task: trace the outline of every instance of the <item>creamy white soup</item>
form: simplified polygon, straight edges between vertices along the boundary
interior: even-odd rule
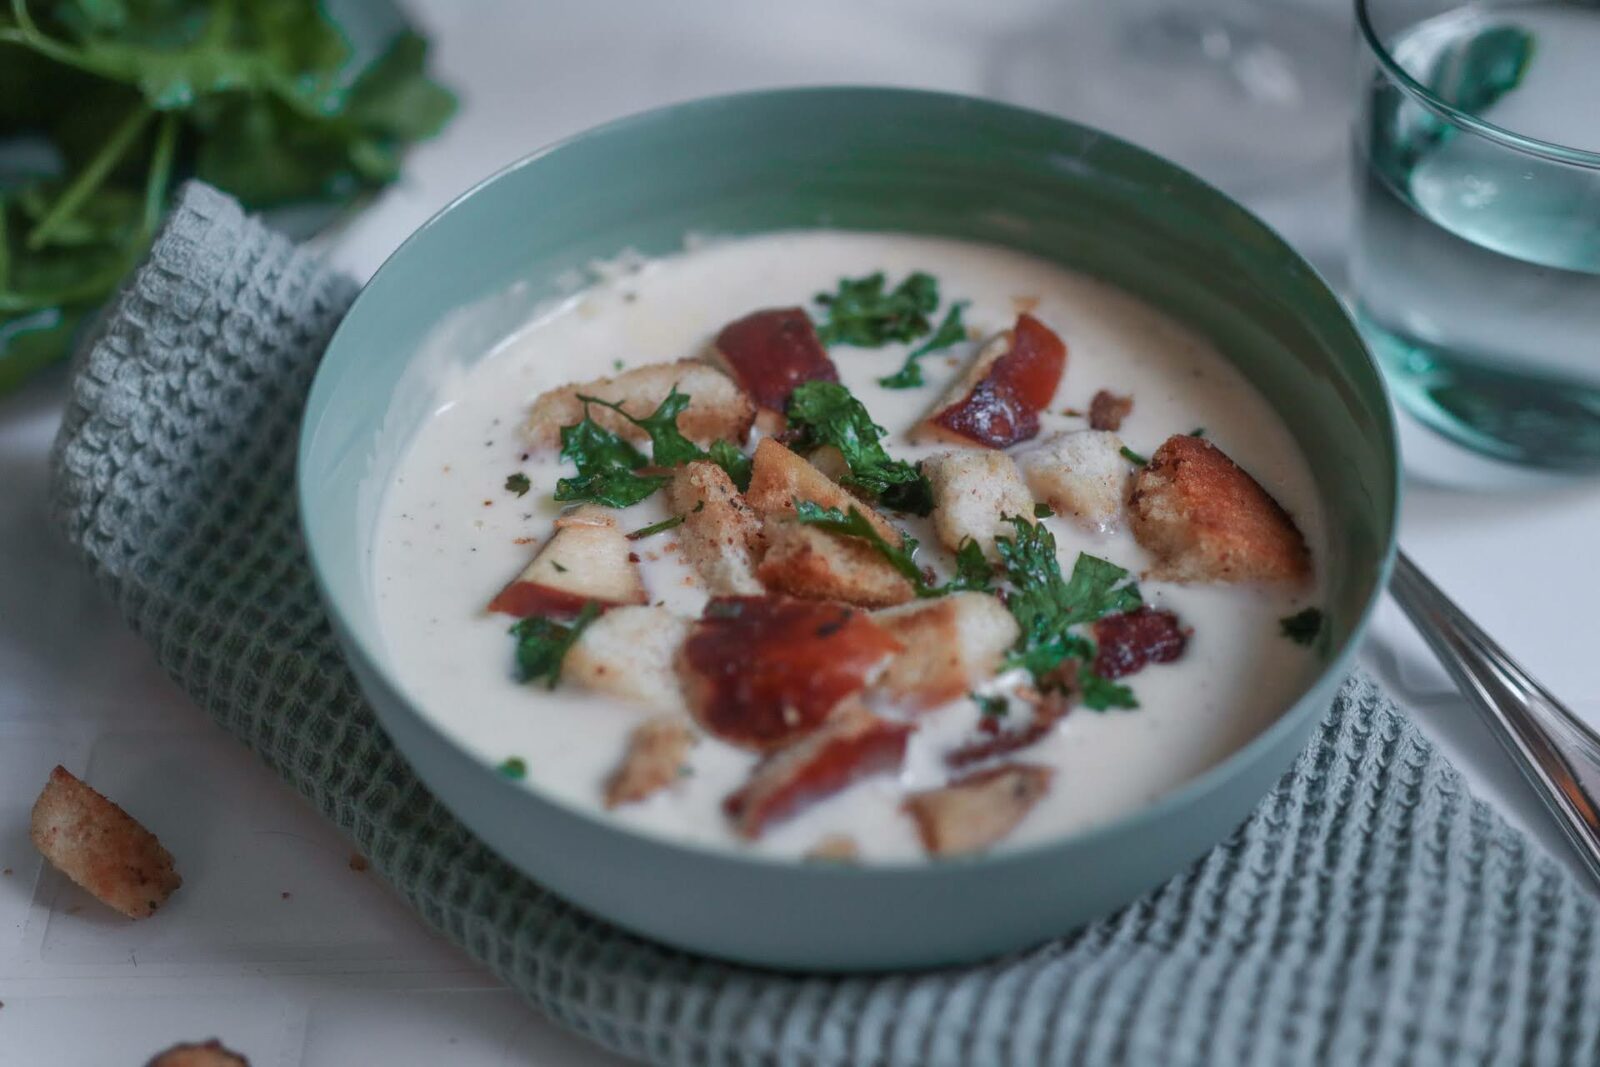
[[[1027,846],[1130,813],[1213,765],[1258,733],[1292,702],[1314,673],[1324,523],[1307,463],[1275,411],[1203,337],[1124,292],[1042,260],[1001,248],[907,235],[806,231],[720,241],[599,274],[590,286],[539,314],[464,373],[439,382],[436,404],[384,489],[373,558],[375,593],[391,670],[418,707],[475,754],[526,786],[651,835],[762,855],[887,863]],[[711,502],[744,517],[739,546],[708,545],[684,466],[653,463],[659,444],[597,405],[549,404],[548,393],[583,384],[643,421],[656,411],[666,381],[726,401],[675,424],[735,436],[698,470],[724,490],[765,440],[753,497]],[[883,491],[882,466],[826,446],[838,412],[858,401],[875,425],[903,495]],[[939,601],[962,546],[986,559],[960,595],[956,629],[904,624]],[[650,494],[624,507],[553,499],[581,449],[594,485]],[[884,387],[917,350],[922,385]],[[806,352],[786,382],[759,362]],[[601,449],[609,432],[628,441],[642,467]],[[561,445],[586,410],[601,434]],[[1059,580],[1040,568],[1039,547],[1053,539]],[[744,320],[752,352],[711,352],[744,341],[726,326]],[[800,395],[824,414],[782,419]],[[772,616],[791,610],[800,636],[791,642]],[[640,376],[629,372],[686,359],[707,362]],[[736,410],[765,397],[747,434]],[[861,521],[888,531],[881,545],[859,535]],[[518,648],[549,668],[530,680]],[[921,542],[905,570],[903,534]],[[882,287],[840,285],[882,273]],[[789,308],[787,321],[752,315]]]

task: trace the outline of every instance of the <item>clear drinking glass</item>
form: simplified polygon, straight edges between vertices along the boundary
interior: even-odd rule
[[[1403,410],[1437,434],[1494,460],[1536,470],[1600,471],[1600,6],[1581,0],[1498,0],[1482,4],[1443,0],[1356,0],[1361,52],[1359,83],[1364,105],[1357,128],[1358,205],[1349,281],[1358,318]]]

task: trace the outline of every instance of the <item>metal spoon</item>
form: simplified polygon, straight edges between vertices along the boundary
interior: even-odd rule
[[[1482,714],[1509,755],[1556,818],[1593,877],[1600,883],[1600,736],[1528,674],[1449,599],[1401,551],[1389,586],[1392,595],[1436,654],[1460,690]]]

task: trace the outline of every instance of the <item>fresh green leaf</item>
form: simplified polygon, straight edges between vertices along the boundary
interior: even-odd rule
[[[1202,438],[1206,436],[1206,431],[1204,427],[1198,427],[1188,433],[1191,437]]]
[[[1009,713],[1009,701],[1006,696],[999,694],[984,696],[974,693],[969,693],[969,697],[978,705],[982,717],[996,719],[1004,717]]]
[[[712,442],[709,451],[710,459],[725,471],[741,493],[749,488],[753,462],[733,443],[723,439],[718,439]]]
[[[665,475],[641,475],[634,472],[646,465],[646,458],[631,444],[592,420],[587,414],[578,424],[561,428],[561,456],[577,465],[577,476],[558,480],[554,498],[561,502],[590,501],[613,507],[626,507],[645,499],[671,480]]]
[[[498,766],[497,770],[501,775],[514,780],[520,780],[525,778],[527,773],[526,761],[519,757],[509,757]]]
[[[521,682],[542,681],[548,689],[554,689],[559,679],[564,657],[582,633],[600,614],[599,604],[589,600],[570,624],[563,624],[546,617],[536,616],[520,620],[510,630],[516,639],[516,660]]]
[[[1123,446],[1120,450],[1121,455],[1126,459],[1132,463],[1139,466],[1144,466],[1148,464],[1148,458],[1136,452],[1127,446]]]
[[[791,395],[787,411],[790,427],[800,434],[796,447],[803,452],[827,445],[839,449],[850,471],[840,483],[864,490],[887,507],[919,515],[930,514],[933,504],[931,485],[917,466],[891,458],[881,443],[885,430],[874,423],[863,404],[838,382],[811,381],[800,384]]]
[[[920,542],[904,533],[899,547],[889,543],[857,507],[851,506],[847,515],[839,509],[796,498],[795,502],[797,518],[803,524],[816,526],[832,533],[864,540],[909,581],[917,597],[930,598],[966,590],[987,591],[990,587],[991,568],[978,545],[970,539],[964,541],[957,553],[957,576],[939,586],[931,585],[914,558]]]
[[[1322,630],[1324,615],[1322,611],[1315,607],[1309,607],[1280,621],[1281,635],[1297,644],[1308,646],[1312,644]]]
[[[878,379],[878,384],[889,389],[904,389],[918,387],[924,384],[920,363],[921,357],[952,346],[967,339],[967,331],[961,317],[966,305],[965,301],[952,304],[940,325],[928,341],[908,353],[901,368],[891,375]]]
[[[676,423],[677,418],[690,404],[690,396],[679,393],[674,385],[667,396],[650,416],[640,419],[629,414],[620,404],[580,394],[578,399],[586,404],[593,404],[610,409],[648,434],[652,443],[652,463],[658,467],[671,467],[706,458],[708,454],[681,434]]]
[[[1137,709],[1140,705],[1130,687],[1113,681],[1097,674],[1086,664],[1080,667],[1078,699],[1091,710],[1102,711],[1112,709]]]
[[[1056,512],[1047,504],[1039,502],[1034,504],[1033,513],[1036,518],[1045,518],[1053,516]]]
[[[519,497],[526,495],[531,490],[531,482],[527,475],[521,472],[517,472],[507,477],[504,487],[508,492],[512,492]]]
[[[818,294],[815,300],[826,309],[827,319],[817,327],[818,338],[826,345],[842,344],[860,347],[879,347],[892,342],[909,342],[927,333],[931,329],[928,317],[939,304],[938,284],[933,277],[923,272],[912,273],[893,289],[885,291],[885,274],[880,272],[857,279],[841,279],[835,292]]]
[[[969,591],[988,592],[991,588],[993,569],[978,543],[970,537],[961,542],[956,553],[956,577],[943,588],[940,592]]]
[[[675,528],[683,524],[686,519],[681,515],[675,515],[661,521],[636,530],[626,535],[627,540],[640,540],[661,532]]]

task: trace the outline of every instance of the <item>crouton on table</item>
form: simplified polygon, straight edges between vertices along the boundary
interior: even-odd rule
[[[57,765],[32,809],[30,836],[33,844],[51,864],[100,901],[132,919],[147,917],[159,908],[181,884],[171,856],[158,839],[117,805]]]
[[[764,591],[755,574],[755,551],[759,544],[760,522],[725,471],[710,461],[695,461],[677,469],[668,489],[671,508],[684,519],[681,530],[686,556],[711,595],[757,595]]]
[[[675,362],[651,364],[585,383],[563,386],[540,395],[532,404],[523,430],[528,442],[537,447],[557,447],[562,427],[574,425],[583,420],[585,405],[578,397],[587,396],[617,404],[635,418],[649,417],[674,388],[690,402],[677,418],[678,431],[704,448],[719,437],[742,444],[755,417],[755,405],[722,370],[695,359]],[[596,423],[626,439],[641,443],[649,441],[648,434],[611,409],[598,405],[588,405],[588,414]]]
[[[522,572],[489,603],[489,610],[519,617],[534,615],[567,616],[576,615],[589,600],[602,605],[643,604],[648,600],[637,565],[629,558],[632,549],[610,510],[588,503],[566,513],[556,520],[554,534]]]
[[[1059,514],[1073,518],[1090,529],[1104,530],[1115,524],[1120,517],[1129,479],[1129,465],[1122,453],[1123,441],[1110,431],[1084,430],[1054,434],[1015,456],[1017,466],[1034,496]]]
[[[905,810],[913,817],[925,849],[935,855],[946,856],[981,851],[1007,837],[1048,791],[1055,771],[1037,764],[1011,763],[975,772],[942,787],[913,794],[904,803]]]
[[[934,502],[933,521],[939,540],[947,548],[956,552],[967,539],[975,541],[988,559],[996,560],[995,535],[1014,536],[1015,529],[1006,517],[1020,517],[1031,523],[1034,519],[1034,499],[1012,458],[1005,453],[991,450],[966,449],[941,453],[924,460],[921,468],[931,484]]]
[[[1020,631],[1013,615],[991,594],[965,591],[875,612],[874,619],[905,646],[905,650],[893,659],[875,684],[873,689],[910,710],[933,708],[957,698],[972,689],[975,684],[994,675],[1006,651],[1014,644]]]
[[[1030,314],[1019,314],[1014,327],[984,345],[964,374],[941,397],[927,417],[912,430],[911,439],[916,443],[939,441],[1004,449],[1038,435],[1039,413],[1052,403],[1066,364],[1066,346],[1052,330]]]
[[[622,760],[607,782],[605,790],[605,803],[608,809],[641,801],[679,780],[684,771],[686,758],[695,740],[694,732],[683,718],[673,715],[662,715],[646,720],[632,731]]]
[[[684,694],[675,669],[676,657],[693,623],[659,606],[622,606],[607,611],[584,629],[563,660],[562,677],[572,683],[594,691],[663,710],[685,710]]]
[[[1307,581],[1311,572],[1310,554],[1303,536],[1290,516],[1266,490],[1211,442],[1191,435],[1175,435],[1167,440],[1136,475],[1129,505],[1132,529],[1137,541],[1157,559],[1150,577],[1180,582]]]

